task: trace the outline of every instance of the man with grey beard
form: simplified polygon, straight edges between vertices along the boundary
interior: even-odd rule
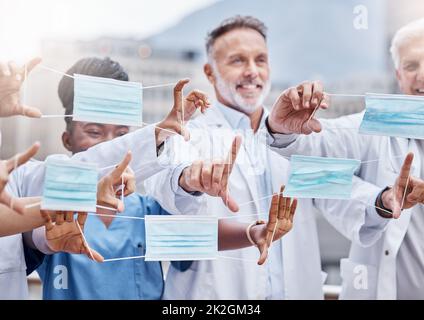
[[[189,125],[191,137],[189,145],[173,137],[167,146],[169,152],[173,152],[173,159],[181,164],[173,170],[164,171],[146,181],[146,189],[166,210],[174,205],[167,199],[176,198],[181,194],[189,193],[203,197],[203,206],[196,211],[202,215],[218,215],[222,219],[235,219],[250,224],[246,231],[246,238],[268,211],[272,194],[287,182],[289,161],[266,147],[266,120],[268,113],[263,104],[270,90],[270,72],[266,39],[266,27],[262,22],[252,17],[237,16],[224,21],[208,35],[206,46],[208,61],[204,67],[204,72],[215,90],[216,100],[206,113],[193,120]],[[322,277],[314,208],[325,209],[319,205],[329,203],[315,200],[315,208],[309,199],[300,199],[293,229],[284,239],[273,244],[266,265],[260,266],[256,265],[257,255],[256,248],[224,251],[216,260],[185,262],[185,272],[171,266],[165,282],[165,299],[323,299]],[[232,172],[225,174],[222,158],[226,155],[235,136],[241,134],[243,139],[236,159],[229,159],[235,164]],[[341,207],[352,206],[353,211],[364,211],[366,207],[360,202],[333,201],[332,205]],[[192,157],[202,161],[195,161],[190,165],[176,157]],[[365,195],[355,194],[366,203]],[[194,212],[193,204],[187,211]]]

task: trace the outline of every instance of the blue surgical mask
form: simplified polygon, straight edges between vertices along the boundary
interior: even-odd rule
[[[166,216],[146,215],[145,218],[146,240],[146,261],[161,261],[202,260],[216,259],[218,250],[218,221],[217,217],[181,215]]]
[[[45,163],[46,168],[45,175],[44,186],[41,209],[51,210],[70,211],[96,212],[98,172],[97,173],[96,165],[83,162],[79,162],[72,160],[61,160],[48,158]]]
[[[122,81],[112,79],[75,74],[74,77],[74,96],[73,121],[80,121],[111,124],[133,126],[142,126],[142,87],[141,83]]]
[[[352,184],[353,174],[360,164],[360,160],[348,159],[329,158],[292,155],[290,163],[291,167],[289,180],[284,192],[284,195],[289,197],[306,198],[337,199],[350,199],[352,188]]]
[[[358,133],[364,134],[399,137],[419,139],[424,139],[424,97],[403,95],[375,94],[366,94],[366,110]]]

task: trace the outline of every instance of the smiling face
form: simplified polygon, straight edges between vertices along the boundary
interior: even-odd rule
[[[424,95],[424,37],[415,37],[404,42],[402,46],[399,49],[399,67],[396,72],[400,89],[404,94],[415,95]]]
[[[73,154],[84,151],[91,147],[100,143],[105,142],[124,135],[129,132],[129,126],[114,125],[95,123],[82,122],[76,121],[78,122],[72,122],[70,130],[65,131],[62,136],[62,141],[65,148]]]
[[[210,82],[213,84],[218,101],[223,104],[248,114],[252,114],[256,110],[261,107],[270,90],[270,82],[269,78],[270,74],[268,59],[268,51],[265,39],[261,34],[252,29],[244,28],[230,31],[217,38],[211,49],[210,58],[210,63],[205,66],[205,72]]]

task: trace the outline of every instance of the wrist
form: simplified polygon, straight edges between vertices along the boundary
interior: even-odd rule
[[[158,147],[164,143],[167,138],[173,135],[170,131],[175,131],[171,128],[168,128],[167,122],[166,119],[157,124],[155,128],[155,134],[156,146]]]
[[[280,128],[276,129],[278,127],[276,123],[273,121],[271,116],[268,116],[265,121],[266,126],[268,131],[271,135],[276,134],[289,134],[293,133]]]
[[[179,185],[185,192],[190,193],[197,191],[199,191],[190,187],[186,182],[185,177],[184,179],[184,174],[186,169],[184,169],[181,173],[180,178],[179,176],[179,181],[178,183]]]
[[[376,199],[376,210],[377,212],[381,217],[389,219],[389,218],[393,218],[392,208],[391,207],[390,194],[393,190],[389,187],[387,187],[381,191],[378,195]]]
[[[384,209],[391,210],[392,210],[392,208],[391,201],[390,201],[392,189],[390,188],[385,188],[381,193],[380,200],[381,198],[381,203],[384,208]]]
[[[45,254],[49,254],[49,255],[57,252],[52,246],[50,242],[51,241],[47,239],[47,236],[45,226],[44,226],[37,228],[32,231],[32,240],[36,248],[36,249]]]
[[[263,229],[265,222],[261,220],[260,220],[252,222],[250,225],[247,226],[246,231],[246,236],[249,241],[252,244],[250,245],[257,246],[258,244],[258,239],[259,239]]]
[[[272,135],[272,134],[276,134],[280,133],[275,130],[275,123],[274,125],[270,117],[271,116],[268,116],[265,121],[265,123],[269,133]]]
[[[60,251],[58,251],[54,248],[52,242],[51,244],[51,240],[46,240],[46,244],[47,250],[48,250],[53,254],[58,252]]]

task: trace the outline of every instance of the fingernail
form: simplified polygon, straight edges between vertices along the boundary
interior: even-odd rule
[[[304,106],[308,108],[309,106],[309,101],[306,101],[304,104]]]

